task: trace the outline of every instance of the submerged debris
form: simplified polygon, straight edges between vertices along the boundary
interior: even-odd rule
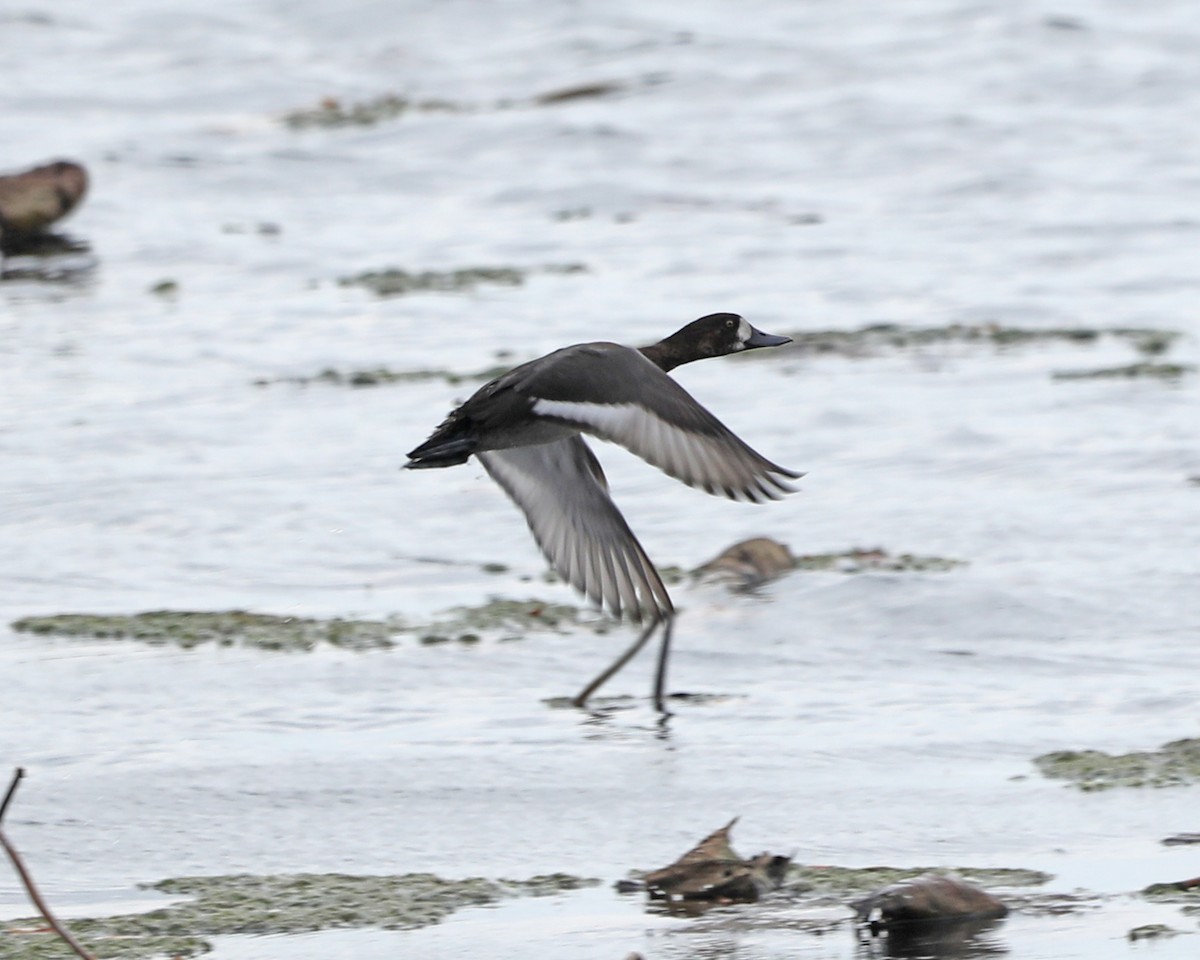
[[[72,931],[99,957],[195,956],[213,950],[206,938],[235,934],[292,934],[337,928],[376,927],[399,930],[434,925],[462,907],[489,904],[517,896],[542,896],[594,885],[600,881],[563,874],[540,876],[521,881],[474,878],[450,881],[425,872],[391,876],[359,876],[340,874],[239,875],[177,878],[150,884],[149,888],[165,894],[195,898],[145,913],[71,921]],[[4,938],[3,956],[15,960],[67,957],[71,955],[38,920],[15,920],[0,925]]]
[[[273,651],[305,652],[325,643],[355,652],[394,647],[407,634],[426,644],[453,641],[478,642],[483,634],[509,640],[533,632],[583,626],[602,631],[608,626],[599,616],[588,616],[578,607],[541,601],[494,598],[479,606],[454,608],[429,624],[410,624],[396,617],[384,620],[320,619],[252,613],[240,610],[211,612],[155,611],[131,615],[68,614],[28,617],[15,621],[11,627],[17,632],[79,638],[133,640],[154,645],[172,644],[186,649],[206,644],[253,647]]]
[[[362,286],[381,297],[397,296],[419,292],[460,292],[472,290],[478,285],[487,283],[509,286],[521,286],[529,274],[537,272],[565,274],[586,272],[586,267],[580,263],[547,264],[539,268],[492,267],[469,267],[443,271],[430,270],[415,272],[397,268],[367,271],[338,279],[339,286]]]
[[[1158,751],[1114,755],[1094,750],[1052,752],[1036,757],[1033,761],[1043,775],[1049,778],[1069,780],[1082,790],[1091,791],[1120,787],[1168,787],[1200,782],[1200,738],[1177,740],[1166,744]]]
[[[965,565],[966,561],[904,553],[893,555],[880,548],[865,549],[857,548],[834,553],[794,556],[786,545],[772,539],[760,537],[736,543],[694,571],[695,576],[734,581],[738,587],[750,588],[779,577],[794,569],[814,571],[832,571],[850,574],[872,571],[895,572],[942,572]]]
[[[780,886],[790,862],[790,857],[764,853],[750,859],[742,859],[731,847],[729,835],[738,818],[734,818],[726,825],[710,834],[671,865],[645,874],[643,878],[646,890],[651,899],[720,902],[756,902],[763,894]]]

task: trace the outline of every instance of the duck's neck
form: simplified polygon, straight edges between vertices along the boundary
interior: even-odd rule
[[[682,344],[675,342],[675,335],[648,346],[640,347],[639,351],[648,359],[664,371],[668,372],[678,366],[696,359],[695,355],[691,355],[684,350]]]

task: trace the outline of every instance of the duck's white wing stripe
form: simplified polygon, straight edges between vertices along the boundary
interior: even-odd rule
[[[693,430],[670,421],[637,403],[604,404],[539,398],[532,403],[532,410],[536,415],[554,418],[578,427],[582,431],[619,444],[676,479],[715,494],[758,502],[767,499],[777,499],[794,489],[786,481],[800,475],[774,464],[756,452],[696,403],[696,408],[705,415],[698,419],[704,429]]]
[[[477,452],[478,458],[495,481],[523,511],[537,543],[556,571],[575,587],[618,617],[624,616],[637,621],[671,612],[674,608],[659,575],[607,493],[603,470],[580,436],[576,435],[548,444]]]

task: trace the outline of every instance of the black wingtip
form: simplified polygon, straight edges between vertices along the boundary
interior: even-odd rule
[[[413,470],[443,468],[466,463],[470,456],[470,452],[440,456],[429,456],[411,459],[402,465],[402,469],[409,469]]]
[[[475,451],[478,445],[474,438],[460,438],[447,441],[439,439],[435,436],[407,454],[410,459],[404,465],[404,469],[424,469],[448,467],[465,463]]]

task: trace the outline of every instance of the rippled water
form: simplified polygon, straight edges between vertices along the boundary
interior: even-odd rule
[[[362,390],[253,381],[378,366],[469,372],[580,340],[652,341],[701,313],[734,309],[772,333],[893,323],[1163,328],[1185,334],[1166,359],[1197,362],[1200,224],[1200,40],[1192,3],[1020,3],[482,4],[78,3],[0,10],[3,132],[8,170],[67,155],[89,165],[94,190],[66,229],[92,246],[66,282],[0,282],[0,621],[47,612],[241,608],[303,615],[412,616],[497,595],[570,600],[567,588],[547,585],[523,521],[477,467],[404,475],[397,466],[469,386],[437,380]],[[179,874],[315,870],[513,876],[560,870],[606,879],[664,864],[736,813],[739,849],[794,851],[803,862],[1022,866],[1055,872],[1054,889],[1120,894],[1197,873],[1195,854],[1157,841],[1196,826],[1197,788],[1081,794],[1037,776],[1029,758],[1053,748],[1146,749],[1196,732],[1200,527],[1198,379],[1060,381],[1052,373],[1132,363],[1130,345],[1106,338],[1094,344],[995,348],[952,343],[850,358],[789,353],[683,368],[678,379],[760,451],[807,474],[801,495],[758,509],[691,492],[619,451],[601,450],[618,502],[656,561],[692,568],[744,536],[770,534],[802,553],[875,546],[970,561],[949,574],[796,574],[751,597],[681,586],[672,689],[729,696],[682,706],[664,730],[644,702],[600,720],[542,703],[575,691],[627,641],[622,633],[302,656],[51,640],[0,631],[0,760],[30,769],[8,824],[51,899],[68,913],[117,911],[146,896],[133,885]],[[606,890],[464,913],[428,931],[220,942],[216,956],[467,956],[850,957],[852,942],[773,927],[725,930],[654,918]],[[1179,913],[1117,898],[1097,914],[1051,919],[1013,916],[991,944],[1026,957],[1098,956],[1147,918],[1194,930]],[[502,265],[533,270],[523,285],[380,299],[337,278],[390,265],[416,270]],[[349,104],[392,92],[457,103],[457,112],[417,112],[374,126],[293,131],[280,118],[333,96]],[[595,81],[618,84],[616,93],[538,106],[535,97]],[[638,661],[613,682],[613,693],[648,694],[650,664]],[[28,913],[15,878],[0,871],[3,913]],[[1155,948],[1159,957],[1190,956],[1183,937]],[[538,272],[571,262],[586,273]]]

